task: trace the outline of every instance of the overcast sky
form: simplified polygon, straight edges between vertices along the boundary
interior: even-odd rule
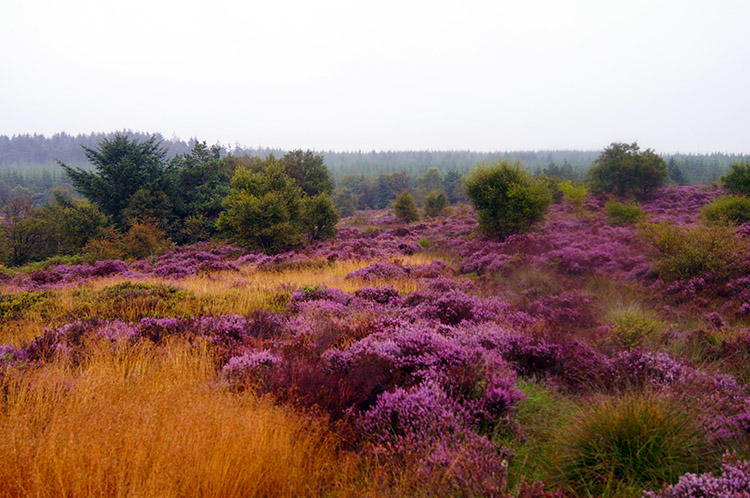
[[[0,10],[0,134],[112,131],[130,129],[229,144],[326,150],[469,149],[480,151],[543,149],[601,149],[613,141],[635,142],[659,152],[750,152],[750,0],[599,0],[391,1],[321,0],[293,1],[3,0]]]

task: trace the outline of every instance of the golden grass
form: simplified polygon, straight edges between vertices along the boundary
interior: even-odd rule
[[[215,383],[213,361],[207,350],[174,343],[165,348],[143,345],[114,353],[101,346],[84,364],[76,367],[59,360],[36,370],[8,374],[0,387],[6,394],[0,401],[0,497],[174,497],[333,496],[354,494],[355,480],[361,474],[355,457],[338,451],[323,419],[302,415],[249,394],[234,395]],[[355,494],[367,493],[360,488]]]
[[[150,310],[159,315],[193,316],[235,314],[246,315],[258,309],[277,312],[283,309],[291,292],[303,286],[322,285],[352,293],[366,286],[383,286],[392,285],[404,295],[420,289],[420,283],[410,278],[389,279],[374,281],[346,278],[347,274],[370,265],[374,260],[348,260],[329,263],[322,259],[319,266],[313,265],[274,271],[260,270],[249,264],[239,270],[195,275],[182,279],[174,279],[154,277],[132,278],[127,279],[117,276],[92,279],[77,285],[55,290],[48,304],[48,311],[44,317],[27,312],[22,318],[0,322],[0,343],[19,345],[32,339],[46,327],[55,326],[81,318],[107,316],[113,313],[112,309],[101,310],[102,303],[88,302],[82,306],[75,296],[75,291],[86,290],[98,291],[128,281],[140,283],[172,286],[190,292],[190,298],[179,300],[169,309]],[[125,321],[136,321],[141,316],[154,314],[148,310],[138,309],[134,302],[128,309],[117,310],[118,318]],[[435,259],[431,255],[419,253],[390,260],[407,265],[421,265],[431,263]],[[10,290],[6,288],[1,291],[6,293]]]

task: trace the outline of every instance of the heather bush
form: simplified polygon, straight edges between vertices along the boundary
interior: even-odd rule
[[[577,491],[596,496],[608,495],[618,492],[634,491],[646,487],[657,487],[665,483],[675,482],[681,474],[702,470],[714,460],[710,448],[694,418],[666,398],[632,394],[594,402],[582,409],[564,432],[561,450],[561,470],[564,477]]]
[[[714,225],[741,225],[750,222],[750,198],[743,196],[731,195],[717,197],[712,203],[707,205],[702,209],[701,214],[703,219],[707,224]]]
[[[542,220],[552,200],[551,195],[546,187],[531,177],[517,164],[512,164],[505,159],[493,165],[481,165],[472,172],[465,182],[467,194],[477,213],[480,230],[489,236],[506,237],[514,233],[527,231],[533,224]]]
[[[737,238],[731,230],[725,227],[679,227],[666,223],[646,225],[642,231],[643,238],[656,250],[656,263],[654,269],[661,278],[668,281],[677,280],[687,280],[712,274],[715,279],[721,280],[741,271],[742,256],[746,251],[746,244]]]
[[[646,215],[640,206],[636,203],[632,201],[624,204],[615,200],[609,200],[605,206],[605,213],[608,217],[611,223],[615,225],[631,225],[645,220]]]
[[[741,195],[750,195],[750,159],[748,159],[743,162],[739,162],[732,164],[730,172],[721,178],[722,183],[724,187],[731,192]]]
[[[750,494],[750,461],[740,460],[730,457],[725,457],[724,463],[722,464],[720,474],[715,476],[711,473],[688,473],[680,477],[676,484],[666,486],[659,492],[647,491],[643,494],[643,498],[696,498],[700,497],[711,498],[747,498]]]

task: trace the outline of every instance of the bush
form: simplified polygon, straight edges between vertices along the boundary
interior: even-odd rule
[[[579,214],[583,212],[584,206],[588,192],[586,186],[583,184],[578,184],[574,185],[570,180],[568,180],[559,184],[559,189],[561,192],[564,199],[573,206],[575,212]]]
[[[664,185],[668,175],[666,162],[649,148],[642,153],[637,144],[613,143],[601,153],[588,173],[589,179],[595,190],[622,196],[628,196],[643,197],[655,189]]]
[[[424,200],[424,212],[427,217],[435,217],[439,215],[448,207],[449,203],[447,195],[442,191],[431,191],[426,196]]]
[[[516,164],[512,164],[504,159],[491,166],[481,165],[473,171],[466,181],[466,192],[477,212],[480,230],[489,236],[505,237],[514,233],[526,231],[535,223],[542,220],[552,200],[550,193],[544,185],[533,179]]]
[[[334,237],[337,232],[336,227],[339,217],[339,215],[327,193],[323,193],[315,196],[305,198],[303,204],[303,220],[310,239],[315,240]]]
[[[159,255],[165,252],[171,248],[172,242],[166,237],[166,233],[160,228],[155,220],[149,218],[145,218],[141,220],[130,220],[131,226],[124,238],[126,255],[138,259],[142,259],[151,256]]]
[[[605,206],[605,213],[609,218],[611,223],[615,225],[628,225],[640,222],[646,218],[646,214],[638,204],[632,201],[624,204],[615,200],[610,200]]]
[[[702,211],[702,217],[707,224],[714,225],[739,225],[750,222],[750,198],[742,196],[732,195],[717,197],[713,202],[705,206]]]
[[[563,439],[564,445],[561,468],[565,479],[587,494],[595,496],[607,495],[615,491],[631,491],[660,486],[665,482],[675,482],[681,474],[704,469],[711,454],[695,418],[668,400],[644,395],[630,395],[623,398],[617,398],[596,402],[581,412],[571,425]]]
[[[407,191],[404,191],[398,195],[393,205],[393,208],[396,215],[401,221],[408,223],[416,221],[419,219],[419,215],[417,207],[411,194]]]
[[[727,227],[710,227],[700,226],[683,228],[664,223],[647,225],[642,232],[644,238],[657,251],[655,271],[663,280],[686,280],[712,274],[714,278],[721,280],[741,271],[740,262],[747,249],[746,244],[736,238],[733,232]]]
[[[731,192],[743,195],[750,195],[750,159],[748,159],[743,162],[732,163],[730,172],[721,178],[723,186]]]
[[[631,350],[642,345],[643,341],[647,339],[656,339],[657,334],[664,328],[664,323],[654,319],[645,311],[636,307],[626,307],[615,312],[613,318],[614,325],[612,335],[615,342],[620,348]]]

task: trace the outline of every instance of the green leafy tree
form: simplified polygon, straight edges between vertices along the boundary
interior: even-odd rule
[[[287,174],[296,181],[304,193],[308,196],[312,197],[322,193],[330,194],[333,190],[334,186],[324,162],[324,157],[309,150],[303,151],[298,149],[289,152],[280,159],[279,163]]]
[[[620,196],[634,196],[642,199],[652,191],[664,185],[668,175],[668,170],[666,162],[650,149],[641,152],[637,143],[628,144],[616,142],[607,147],[596,160],[588,173],[589,180],[595,190],[614,194]]]
[[[503,158],[493,165],[482,164],[474,170],[466,181],[466,192],[477,213],[480,230],[489,236],[504,237],[514,233],[526,231],[535,223],[542,220],[552,200],[550,192],[540,183],[523,171],[518,163],[513,164]]]
[[[424,200],[424,211],[426,216],[431,217],[439,216],[449,205],[448,198],[446,194],[442,191],[437,191],[433,190],[427,194]]]
[[[222,201],[229,194],[232,175],[236,163],[244,161],[220,157],[220,147],[215,145],[210,147],[204,142],[196,142],[189,153],[176,156],[171,162],[174,179],[173,183],[179,194],[172,197],[176,216],[183,221],[180,233],[173,232],[173,237],[182,242],[194,242],[198,240],[205,240],[215,233],[215,224],[223,208]],[[252,158],[244,163],[264,163],[260,158]],[[257,170],[263,170],[264,165]]]
[[[455,170],[451,170],[445,175],[443,183],[443,189],[447,196],[450,204],[456,204],[460,202],[467,202],[468,198],[466,195],[463,176]]]
[[[238,169],[232,179],[232,190],[224,202],[225,211],[221,213],[216,226],[234,241],[252,250],[258,249],[271,253],[278,252],[302,243],[302,204],[301,189],[292,178],[287,175],[281,167],[275,165],[258,174],[243,168]]]
[[[323,193],[312,197],[308,197],[303,200],[303,218],[304,226],[310,238],[316,240],[333,237],[337,234],[336,225],[340,216],[327,193]]]
[[[416,204],[412,196],[406,189],[402,193],[397,196],[393,205],[393,208],[396,215],[401,221],[409,223],[419,220],[419,212]]]
[[[732,164],[730,172],[721,178],[723,186],[732,193],[743,195],[750,195],[750,159],[748,159],[743,162],[736,162]]]
[[[168,170],[165,160],[165,150],[154,135],[143,142],[129,139],[127,135],[117,134],[111,139],[101,139],[98,150],[83,146],[87,160],[94,166],[94,172],[72,167],[58,161],[60,165],[69,177],[77,191],[96,204],[122,228],[125,224],[123,212],[129,205],[131,197],[140,189],[148,189],[152,191],[169,191],[167,184],[169,180]]]
[[[416,195],[418,202],[424,205],[424,199],[431,191],[439,191],[443,189],[444,178],[437,168],[431,167],[422,175],[417,178],[417,182]]]
[[[353,215],[357,208],[355,195],[348,189],[337,188],[334,192],[332,199],[333,204],[336,209],[339,210],[341,216],[346,217]]]

